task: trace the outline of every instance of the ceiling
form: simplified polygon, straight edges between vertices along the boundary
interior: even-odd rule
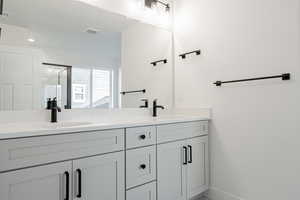
[[[4,0],[4,8],[3,12],[8,16],[0,18],[0,23],[1,23],[19,26],[26,28],[35,30],[39,29],[66,32],[83,32],[90,28],[98,30],[102,32],[120,32],[136,22],[136,21],[117,14],[112,13],[103,10],[75,0]]]

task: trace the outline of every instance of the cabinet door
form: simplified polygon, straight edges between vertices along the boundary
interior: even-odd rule
[[[39,167],[35,167],[6,173],[0,174],[0,200],[54,200],[71,199],[71,182],[72,162],[64,162],[62,163],[52,164]]]
[[[75,199],[90,200],[124,200],[125,195],[124,160],[125,155],[124,152],[118,152],[104,155],[86,158],[73,161],[74,179],[74,195]]]
[[[187,175],[188,173],[187,183],[188,199],[189,199],[202,193],[208,189],[209,179],[209,169],[208,148],[208,138],[207,136],[205,137],[200,137],[188,140],[187,142],[188,150],[188,164]]]
[[[186,200],[187,195],[186,193],[186,189],[187,165],[185,164],[186,156],[184,146],[187,144],[184,140],[179,142],[175,142],[166,144],[158,145],[157,154],[157,179],[158,189],[157,187],[158,200]]]

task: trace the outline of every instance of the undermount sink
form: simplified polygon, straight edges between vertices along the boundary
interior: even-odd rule
[[[68,128],[82,126],[93,124],[90,122],[59,122],[57,123],[53,123],[45,125],[46,128]]]

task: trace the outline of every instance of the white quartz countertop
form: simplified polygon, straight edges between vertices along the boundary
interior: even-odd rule
[[[27,137],[41,136],[80,132],[100,130],[104,130],[124,128],[143,126],[156,125],[175,123],[185,122],[200,121],[209,120],[209,118],[194,115],[172,115],[168,116],[163,116],[155,118],[151,117],[138,117],[134,118],[122,119],[112,119],[100,121],[87,121],[63,121],[53,124],[49,122],[39,122],[33,123],[29,122],[25,123],[12,123],[0,124],[0,140]]]

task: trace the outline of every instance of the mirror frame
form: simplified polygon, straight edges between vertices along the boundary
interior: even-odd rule
[[[72,66],[68,65],[57,64],[53,63],[44,63],[46,62],[42,63],[43,65],[50,66],[62,67],[66,68],[67,72],[67,105],[64,106],[64,109],[71,109],[72,107]]]

